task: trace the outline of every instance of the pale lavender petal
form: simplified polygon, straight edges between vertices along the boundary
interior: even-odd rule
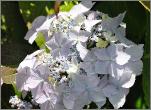
[[[70,10],[69,14],[73,16],[74,17],[75,17],[90,10],[94,4],[94,3],[91,2],[93,1],[82,1],[80,4],[76,5]],[[79,9],[80,9],[80,10],[79,11]]]
[[[117,17],[111,18],[106,19],[102,21],[101,26],[102,24],[102,29],[105,30],[109,31],[114,32],[117,27],[119,26],[123,19],[125,15],[125,11],[124,13],[118,15]]]
[[[93,89],[89,91],[89,93],[90,97],[93,102],[103,102],[101,103],[105,102],[104,103],[106,102],[106,98],[102,90],[98,88],[93,88]]]
[[[36,18],[35,19],[32,23],[32,28],[36,29],[37,28],[39,27],[45,22],[46,18],[45,16],[40,16]]]
[[[53,38],[47,42],[46,41],[46,45],[49,46],[47,47],[53,50],[58,48],[58,44],[55,40],[53,36]]]
[[[135,61],[141,59],[141,58],[143,55],[143,46],[145,45],[141,44],[138,44],[140,45],[133,45],[129,48],[126,48],[125,52],[131,56],[131,59],[129,60]]]
[[[133,73],[133,74],[138,75],[140,75],[142,72],[143,66],[143,62],[140,60],[136,61],[131,61],[125,65],[125,68],[129,69],[134,72]]]
[[[96,74],[95,70],[94,72],[95,64],[91,62],[84,62],[80,64],[80,67],[85,70],[88,74]]]
[[[94,53],[97,57],[99,60],[104,60],[102,61],[106,60],[110,60],[110,58],[108,54],[106,49],[104,48],[101,49],[97,48],[93,48]]]
[[[98,74],[108,74],[109,61],[97,61],[95,64],[95,72]]]
[[[126,100],[126,95],[128,94],[129,90],[130,89],[123,89],[121,88],[116,95],[114,95],[110,97],[109,96],[109,100],[114,107],[116,109],[117,109],[123,106]]]

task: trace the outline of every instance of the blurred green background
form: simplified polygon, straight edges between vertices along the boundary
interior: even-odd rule
[[[107,14],[112,17],[116,16],[120,13],[126,11],[126,15],[124,21],[127,25],[126,34],[127,38],[131,40],[137,44],[144,44],[144,55],[142,59],[144,64],[142,75],[138,76],[134,85],[130,90],[130,92],[127,97],[125,105],[121,108],[130,109],[130,108],[135,109],[145,109],[150,108],[150,52],[150,13],[149,8],[150,10],[149,2],[142,3],[138,1],[100,1],[95,4],[92,10],[98,10],[102,12]],[[2,1],[1,4],[1,64],[10,68],[16,68],[19,64],[25,57],[26,55],[31,53],[38,48],[35,42],[33,45],[27,44],[29,43],[23,39],[28,30],[31,26],[32,21],[37,17],[41,15],[49,15],[54,13],[53,6],[54,8],[54,1],[21,1],[17,2],[17,1],[12,2],[8,1]],[[2,96],[1,103],[2,108],[10,108],[8,101],[10,97],[16,93],[16,90],[13,85],[9,84],[3,84],[1,88]],[[61,3],[60,10],[63,11],[70,11],[71,7],[78,3],[77,1],[71,2],[65,2]],[[108,101],[103,108],[113,108],[111,104]],[[95,109],[96,106],[92,103],[90,107],[91,108]],[[5,72],[1,74],[10,74]]]

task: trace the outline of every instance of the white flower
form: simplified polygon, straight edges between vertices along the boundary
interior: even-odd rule
[[[56,20],[56,22],[58,22],[56,19],[56,16],[52,15],[53,16],[47,16],[49,17],[42,16],[38,17],[34,20],[32,24],[32,28],[28,31],[25,37],[25,39],[29,41],[30,44],[32,44],[37,37],[37,35],[40,31],[41,32],[45,35],[46,42],[47,41],[50,39],[51,33],[50,35],[48,34],[53,32],[54,31],[50,29],[52,29],[52,26],[51,26],[54,21]],[[74,23],[79,23],[83,21],[83,17],[81,17],[83,13],[88,11],[89,10],[91,9],[94,4],[93,2],[93,5],[91,1],[85,2],[84,1],[80,3],[81,4],[76,5],[71,9],[69,13],[63,12],[65,13],[61,12],[57,15],[63,17],[63,19],[65,20],[64,18],[67,18],[68,16],[72,16],[71,17],[74,21]],[[63,25],[59,23],[58,25],[60,25],[59,28],[63,29],[60,27],[67,25],[68,28],[70,26],[70,22],[69,24],[63,24]],[[78,29],[80,29],[78,25],[76,24]],[[55,26],[58,26],[54,24],[55,27],[58,28]],[[73,28],[72,24],[71,25]],[[80,8],[80,12],[79,10]],[[68,20],[67,21],[68,23]]]
[[[51,53],[54,58],[61,56],[67,57],[70,52],[70,48],[71,48],[73,42],[70,40],[68,40],[67,35],[63,33],[59,32],[59,33],[54,34],[53,38],[46,43],[49,49],[50,48],[51,49]]]

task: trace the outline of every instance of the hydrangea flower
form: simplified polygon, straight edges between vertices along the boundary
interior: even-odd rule
[[[26,41],[27,39],[29,43],[32,44],[37,37],[38,33],[41,32],[44,34],[46,40],[50,39],[49,38],[48,34],[49,26],[49,25],[52,21],[54,17],[53,15],[51,16],[46,17],[44,16],[40,16],[35,19],[32,24],[32,28],[28,31],[25,37]]]
[[[73,42],[72,41],[67,39],[67,35],[63,33],[59,33],[61,32],[54,34],[53,38],[47,42],[47,46],[52,50],[52,56],[55,58],[61,56],[63,56],[68,57],[66,56],[70,53],[70,49],[71,47]]]
[[[73,78],[71,83],[72,83],[71,87],[69,88],[69,92],[68,94],[64,96],[64,100],[63,101],[66,107],[66,108],[71,109],[82,109],[83,105],[87,105],[88,104],[92,101],[97,103],[99,107],[100,106],[101,106],[105,103],[106,99],[103,92],[99,87],[98,84],[99,86],[100,79],[95,75],[85,76],[87,75],[75,75]]]
[[[72,29],[73,27],[73,30],[79,30],[81,25],[82,25],[83,20],[85,20],[84,14],[83,16],[82,14],[90,10],[94,4],[93,2],[93,5],[91,1],[84,2],[86,1],[83,1],[79,4],[74,6],[68,13],[66,12],[60,12],[58,13],[59,21],[58,19],[55,15],[47,16],[49,17],[42,16],[38,17],[34,20],[32,24],[32,28],[28,31],[25,37],[25,39],[29,41],[30,44],[32,44],[37,37],[37,35],[40,31],[41,32],[45,35],[46,42],[47,41],[51,38],[52,33],[56,32],[56,30],[59,30],[59,32],[67,32],[62,30],[67,30],[67,31]]]
[[[90,1],[82,1],[80,4],[76,5],[68,12],[59,12],[57,17],[54,15],[46,17],[42,16],[36,18],[32,25],[32,28],[28,32],[24,38],[32,44],[36,38],[38,33],[42,32],[46,40],[45,45],[51,50],[48,53],[43,49],[26,56],[26,57],[20,64],[17,70],[16,81],[17,86],[19,90],[24,91],[31,91],[33,98],[37,104],[39,104],[42,110],[54,109],[52,110],[65,109],[73,109],[78,110],[82,109],[85,105],[89,105],[93,101],[100,109],[106,102],[106,98],[108,98],[113,107],[117,109],[123,106],[126,100],[126,97],[129,91],[130,87],[132,87],[135,82],[135,77],[141,74],[143,65],[141,58],[143,55],[143,44],[138,45],[133,42],[129,40],[125,37],[125,31],[126,25],[122,21],[125,15],[125,12],[113,18],[109,17],[108,15],[101,12],[95,11],[90,11],[94,4]]]

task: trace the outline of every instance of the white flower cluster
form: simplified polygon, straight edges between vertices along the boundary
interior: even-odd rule
[[[29,102],[23,101],[20,99],[15,95],[16,96],[11,96],[9,102],[10,103],[12,108],[23,109],[31,109],[32,108],[32,104]]]
[[[106,98],[108,98],[110,102],[116,109],[122,107],[124,104],[130,87],[134,84],[136,76],[141,74],[143,65],[142,61],[140,60],[143,54],[143,44],[138,45],[128,40],[125,36],[125,25],[122,21],[124,17],[125,13],[120,14],[116,17],[112,18],[105,14],[97,11],[89,11],[94,4],[90,1],[84,1],[79,4],[74,6],[69,12],[59,12],[58,17],[52,15],[47,17],[41,16],[35,19],[33,23],[31,28],[26,35],[25,38],[27,40],[32,44],[36,38],[38,33],[40,32],[44,35],[46,42],[45,44],[50,51],[51,52],[47,52],[43,49],[37,51],[28,56],[22,61],[17,70],[17,74],[16,78],[17,86],[21,91],[31,91],[33,98],[40,106],[42,110],[53,110],[66,109],[81,110],[84,106],[94,102],[100,109],[106,102]]]

